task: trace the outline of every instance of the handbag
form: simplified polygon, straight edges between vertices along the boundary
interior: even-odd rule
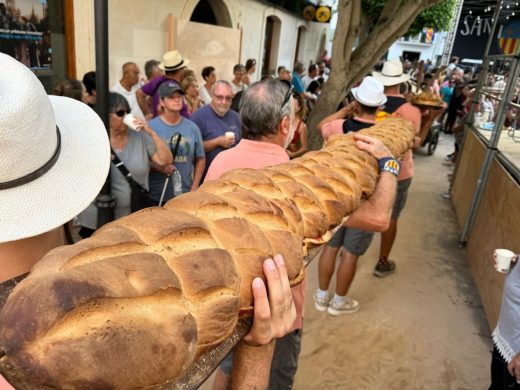
[[[131,212],[135,212],[145,208],[157,206],[157,203],[150,197],[150,192],[143,187],[133,179],[132,175],[121,160],[119,158],[115,152],[111,149],[113,157],[113,162],[122,174],[129,184],[131,191],[130,204]]]

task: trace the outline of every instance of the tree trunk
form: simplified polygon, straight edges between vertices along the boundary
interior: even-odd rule
[[[417,16],[421,11],[438,3],[443,0],[388,0],[376,25],[371,28],[369,34],[363,37],[358,47],[353,51],[353,46],[360,33],[361,7],[361,0],[339,0],[338,9],[338,22],[333,41],[331,73],[321,92],[320,98],[310,114],[307,123],[310,150],[316,150],[322,147],[323,140],[317,129],[319,122],[329,115],[335,112],[338,105],[350,90],[353,85],[361,80],[395,41],[406,32]]]

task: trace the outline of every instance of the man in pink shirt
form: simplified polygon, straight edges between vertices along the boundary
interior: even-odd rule
[[[358,258],[364,254],[370,245],[374,236],[374,232],[350,227],[342,227],[337,231],[324,249],[319,260],[318,271],[319,285],[314,295],[315,306],[318,311],[325,311],[334,316],[353,313],[359,309],[359,304],[357,300],[351,298],[348,294],[356,273]],[[384,87],[375,77],[367,76],[363,80],[359,87],[351,89],[354,98],[354,102],[326,118],[317,126],[326,141],[332,134],[340,134],[358,131],[373,126],[376,120],[376,113],[379,107],[386,103],[387,99],[384,93]],[[329,299],[329,287],[335,268],[337,255],[342,247],[341,258],[336,275],[336,285],[334,297]]]
[[[373,72],[373,76],[380,81],[385,86],[384,92],[387,97],[387,101],[382,112],[390,115],[400,117],[409,121],[413,124],[416,134],[416,140],[418,143],[421,124],[421,113],[419,109],[408,102],[400,91],[401,84],[409,80],[409,76],[403,73],[403,68],[402,64],[398,59],[384,62],[383,68],[381,72]],[[389,229],[382,233],[380,252],[379,260],[374,269],[373,274],[379,277],[384,277],[395,271],[396,266],[394,260],[389,260],[389,256],[395,240],[397,232],[397,222],[406,202],[408,190],[412,181],[414,164],[412,150],[409,150],[405,155],[401,165],[401,170],[398,179],[398,185],[397,194]]]
[[[289,87],[280,81],[271,79],[262,81],[253,85],[244,92],[241,103],[240,118],[246,137],[234,148],[221,152],[211,163],[205,181],[217,179],[227,171],[239,168],[259,168],[289,161],[289,157],[285,151],[294,134],[294,104]],[[296,371],[301,342],[301,331],[303,323],[303,310],[305,290],[305,280],[292,290],[297,316],[290,333],[276,341],[273,357],[268,389],[291,389]],[[391,209],[395,197],[396,179],[392,173],[381,172],[380,179],[374,193],[369,201],[364,202],[360,208],[349,217],[347,224],[361,229],[382,231],[388,227]],[[359,136],[357,144],[360,149],[367,151],[379,160],[394,158],[381,141],[365,136]],[[231,373],[233,358],[228,356],[218,371],[213,386],[213,390],[227,389]]]

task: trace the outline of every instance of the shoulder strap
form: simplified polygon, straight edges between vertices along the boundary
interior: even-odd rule
[[[129,184],[132,188],[132,186],[137,186],[142,188],[142,186],[133,179],[132,175],[122,161],[111,147],[111,151],[112,155],[113,156],[112,161],[122,174],[125,179]]]

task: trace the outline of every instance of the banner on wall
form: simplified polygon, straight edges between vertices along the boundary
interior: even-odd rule
[[[34,70],[47,70],[51,68],[51,56],[52,50],[50,38],[50,31],[47,0],[0,0],[0,52],[7,54],[15,58],[27,66]]]

